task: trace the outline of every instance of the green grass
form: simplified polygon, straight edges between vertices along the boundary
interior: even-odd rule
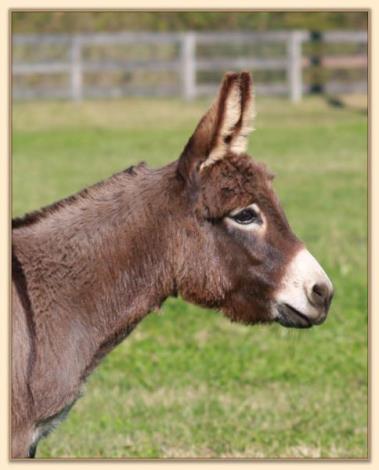
[[[365,115],[353,110],[329,108],[322,100],[308,98],[297,106],[282,100],[258,99],[257,131],[251,136],[250,153],[267,164],[278,175],[274,183],[292,226],[325,268],[333,281],[336,292],[328,320],[323,325],[306,331],[288,330],[278,325],[247,327],[231,323],[219,313],[204,310],[179,300],[168,299],[158,314],[150,314],[125,342],[112,352],[89,379],[84,397],[79,400],[66,421],[39,446],[37,457],[132,457],[147,458],[214,457],[275,458],[286,457],[367,458],[367,121]],[[52,202],[143,159],[154,167],[177,158],[207,104],[203,102],[184,104],[178,101],[132,99],[123,101],[72,103],[41,103],[15,104],[13,112],[13,206],[15,216]]]

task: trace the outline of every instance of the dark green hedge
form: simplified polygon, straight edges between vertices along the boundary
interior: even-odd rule
[[[330,29],[366,29],[368,21],[368,12],[295,12],[201,12],[197,11],[187,12],[142,12],[114,11],[96,12],[92,11],[74,12],[55,11],[45,12],[25,12],[12,12],[13,33],[33,33],[84,32],[107,31],[134,30],[161,31],[204,30],[263,30],[290,29],[294,28],[323,30]]]

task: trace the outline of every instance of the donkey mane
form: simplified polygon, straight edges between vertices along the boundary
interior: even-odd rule
[[[81,189],[80,191],[55,202],[45,206],[37,210],[27,213],[22,216],[16,217],[12,219],[12,229],[16,229],[33,225],[55,213],[67,207],[76,203],[81,200],[89,198],[99,189],[119,179],[124,176],[137,176],[141,173],[143,169],[149,170],[147,167],[145,162],[140,162],[139,164],[133,165],[121,171],[116,173],[105,179],[97,182],[91,186]],[[125,178],[125,184],[127,184],[127,180]]]

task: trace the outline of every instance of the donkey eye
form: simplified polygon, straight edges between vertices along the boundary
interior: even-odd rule
[[[261,218],[259,214],[255,209],[251,208],[246,208],[235,214],[230,216],[234,221],[240,224],[245,225],[251,224],[254,223],[261,223]]]

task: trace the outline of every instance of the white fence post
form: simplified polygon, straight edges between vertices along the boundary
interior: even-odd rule
[[[182,95],[185,100],[193,100],[196,96],[196,36],[194,32],[187,32],[182,35],[181,49],[182,61],[181,73],[182,89]]]
[[[71,43],[71,59],[70,82],[70,90],[71,98],[75,101],[81,101],[83,97],[83,84],[82,61],[81,39],[80,36],[74,36]]]
[[[290,31],[287,42],[287,47],[288,67],[287,71],[289,94],[290,100],[295,103],[300,101],[302,98],[303,87],[302,76],[302,31]]]

